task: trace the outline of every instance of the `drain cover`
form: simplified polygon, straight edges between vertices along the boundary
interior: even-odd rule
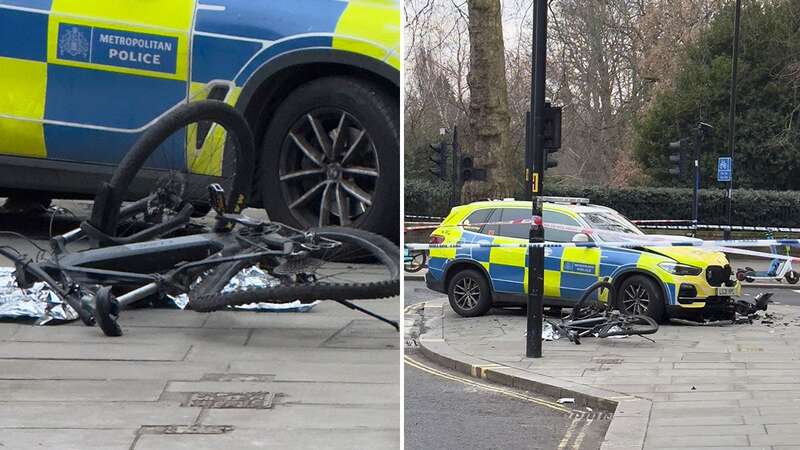
[[[619,359],[609,358],[606,359],[600,358],[596,359],[592,361],[599,364],[621,364],[623,361],[623,359]]]
[[[232,382],[267,382],[274,381],[275,375],[269,374],[248,374],[226,373],[209,373],[202,376],[202,381]]]
[[[223,434],[233,430],[233,427],[225,425],[221,426],[199,425],[169,425],[165,426],[141,426],[139,430],[139,434]]]
[[[201,392],[191,393],[189,397],[181,406],[212,408],[213,409],[267,409],[272,408],[274,401],[275,393],[263,392],[230,393],[226,392]]]

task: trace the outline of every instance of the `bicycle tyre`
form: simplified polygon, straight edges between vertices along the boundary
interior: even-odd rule
[[[566,318],[572,320],[586,318],[582,313],[585,307],[591,304],[603,305],[597,300],[590,299],[592,293],[597,290],[606,289],[610,291],[613,287],[612,283],[607,278],[596,282],[584,289],[584,291],[576,304],[572,308],[571,314]],[[605,309],[605,304],[602,309]],[[592,312],[588,313],[592,315]]]
[[[659,327],[658,323],[651,317],[643,315],[629,315],[605,324],[598,332],[598,337],[603,338],[615,336],[647,335],[656,333]]]
[[[203,100],[180,105],[144,131],[124,157],[115,170],[108,184],[107,195],[98,194],[92,208],[91,222],[97,229],[110,236],[115,236],[120,209],[131,184],[150,156],[168,139],[175,133],[192,124],[203,122],[211,122],[222,126],[228,134],[236,139],[238,145],[233,146],[236,153],[236,170],[232,186],[227,193],[226,212],[237,213],[246,205],[247,197],[251,191],[255,153],[254,137],[248,123],[238,111],[224,102],[213,100]]]
[[[389,276],[379,281],[362,283],[316,283],[284,285],[224,293],[222,291],[228,280],[249,264],[241,262],[227,263],[219,266],[189,293],[191,309],[201,312],[216,311],[227,307],[261,302],[278,303],[288,303],[298,300],[302,302],[310,302],[318,300],[351,300],[389,298],[400,294],[400,255],[399,248],[385,237],[363,230],[334,226],[309,230],[322,237],[338,241],[347,246],[362,249],[386,268]]]
[[[427,254],[423,251],[415,254],[411,257],[411,261],[407,264],[404,265],[404,271],[410,273],[414,273],[418,272],[423,269],[426,265],[427,261]],[[417,256],[421,256],[421,261],[419,264],[415,264],[414,262]]]

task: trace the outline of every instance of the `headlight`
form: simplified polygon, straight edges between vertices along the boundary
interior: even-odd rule
[[[698,275],[702,273],[702,269],[696,267],[674,263],[664,262],[657,265],[662,269],[671,274],[685,276],[685,275],[694,276]]]

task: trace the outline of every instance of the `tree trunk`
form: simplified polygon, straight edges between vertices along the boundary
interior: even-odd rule
[[[509,145],[509,132],[510,122],[505,65],[505,57],[502,24],[502,9],[500,0],[468,0],[470,49],[470,65],[468,79],[470,93],[469,120],[474,141],[472,152],[476,167],[484,167],[488,169],[487,182],[468,182],[465,186],[465,199],[473,199],[508,196],[514,194],[515,179],[524,176],[514,170],[523,154],[522,148],[516,155]]]

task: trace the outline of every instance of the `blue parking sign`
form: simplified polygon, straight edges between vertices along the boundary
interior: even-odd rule
[[[730,182],[732,179],[732,157],[721,157],[718,159],[717,172],[717,182]]]

